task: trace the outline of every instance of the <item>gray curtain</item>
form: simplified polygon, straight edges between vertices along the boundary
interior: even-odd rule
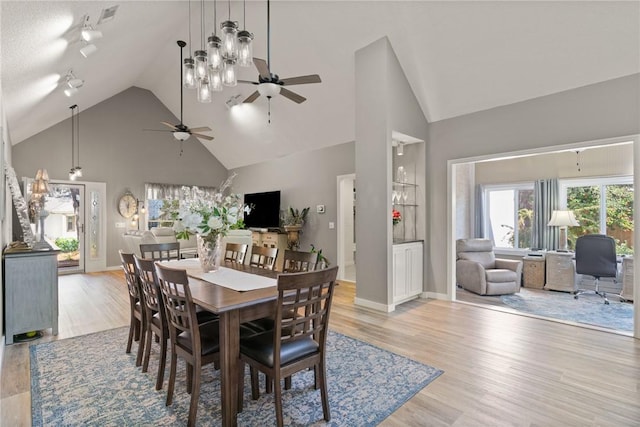
[[[560,202],[559,197],[559,187],[557,179],[535,180],[534,187],[534,212],[533,235],[533,247],[542,249],[553,250],[557,249],[559,232],[558,227],[546,226],[551,217],[553,210],[559,209]]]
[[[154,183],[145,183],[146,200],[173,200],[177,199],[179,200],[183,199],[183,193],[182,189],[183,185]],[[218,191],[216,187],[198,187],[199,189],[204,191],[207,196],[213,195]]]
[[[486,205],[485,194],[485,187],[482,185],[476,185],[475,192],[475,204],[476,202],[475,212],[474,237],[479,238],[485,238],[490,239],[493,243],[494,237],[491,226],[489,222],[489,229],[485,231],[484,227],[485,221],[485,209]]]

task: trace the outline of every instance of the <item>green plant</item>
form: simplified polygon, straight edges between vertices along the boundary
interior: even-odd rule
[[[55,245],[64,253],[78,251],[78,240],[74,238],[70,238],[58,237],[55,241]]]
[[[328,259],[322,254],[322,249],[318,249],[313,245],[315,244],[310,244],[311,248],[310,252],[313,253],[317,253],[318,257],[317,262],[320,263],[324,262],[327,267],[331,264],[330,263]]]
[[[230,226],[230,229],[233,230],[242,230],[246,228],[243,218],[239,218],[236,223]]]
[[[299,210],[296,208],[289,207],[284,221],[284,226],[300,225],[304,225],[306,219],[309,211],[311,207],[307,207],[301,210]]]

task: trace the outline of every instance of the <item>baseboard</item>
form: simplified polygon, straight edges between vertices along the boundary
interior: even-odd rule
[[[356,297],[354,300],[354,304],[361,307],[368,308],[373,310],[387,313],[395,310],[395,305],[391,304],[392,305],[383,304],[376,302]]]
[[[442,300],[450,300],[449,296],[446,294],[434,292],[424,292],[419,296],[422,298],[426,298]]]
[[[118,265],[119,266],[111,266],[107,267],[104,271],[113,271],[117,270],[122,269],[122,266]]]

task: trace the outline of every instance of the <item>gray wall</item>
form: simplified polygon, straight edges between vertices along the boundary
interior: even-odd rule
[[[430,224],[429,245],[432,249],[427,271],[428,289],[434,292],[447,293],[447,252],[444,242],[451,245],[447,231],[447,161],[465,158],[595,140],[640,133],[640,73],[514,104],[434,123],[429,127],[430,141],[427,157],[428,184],[431,200],[428,218]],[[638,175],[639,164],[635,163],[634,174]]]
[[[387,38],[383,38],[356,52],[356,191],[357,197],[356,206],[357,216],[356,231],[357,299],[388,306],[392,301],[392,273],[391,269],[392,257],[391,188],[392,166],[391,133],[395,131],[426,141],[428,136],[426,121]]]
[[[300,250],[308,251],[312,242],[316,248],[323,249],[323,254],[334,266],[337,260],[337,229],[329,229],[329,222],[337,223],[337,176],[354,173],[355,157],[354,143],[350,142],[326,148],[293,154],[279,159],[232,170],[238,174],[233,183],[233,192],[248,193],[281,190],[281,209],[285,209],[289,206],[300,209],[309,206],[311,209],[301,237]],[[325,205],[325,214],[316,214],[316,205]]]
[[[118,249],[122,248],[122,229],[115,229],[115,223],[126,221],[117,212],[117,200],[127,189],[137,197],[144,200],[144,182],[150,182],[210,186],[218,186],[227,176],[228,172],[202,144],[193,137],[183,143],[184,151],[180,157],[180,146],[170,132],[150,132],[142,129],[163,129],[160,120],[178,124],[178,120],[150,91],[132,87],[84,111],[80,104],[80,165],[83,169],[83,181],[107,182],[107,266],[119,265]],[[38,168],[46,168],[52,180],[68,180],[68,172],[71,167],[71,129],[70,118],[14,146],[12,156],[17,175],[33,177]]]

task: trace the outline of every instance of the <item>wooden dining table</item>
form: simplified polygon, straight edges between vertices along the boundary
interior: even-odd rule
[[[277,286],[240,292],[215,283],[215,275],[209,275],[206,281],[190,274],[187,268],[192,296],[195,303],[205,309],[219,315],[221,403],[222,426],[237,426],[238,398],[238,388],[243,385],[238,383],[240,323],[274,315],[277,296]],[[279,272],[235,263],[227,262],[220,266],[248,273],[246,280],[250,281],[252,275],[272,278],[276,279]]]

